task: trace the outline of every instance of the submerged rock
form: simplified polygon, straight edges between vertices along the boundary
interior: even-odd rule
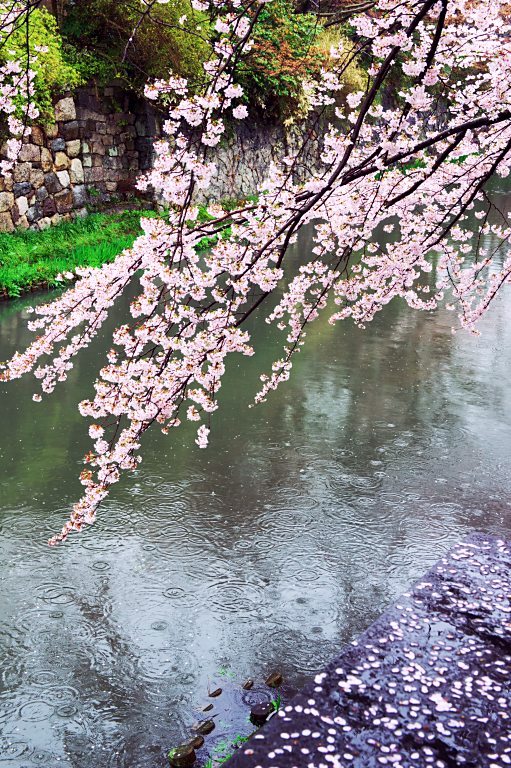
[[[198,734],[196,736],[191,739],[188,743],[194,750],[197,750],[201,748],[204,744],[204,739],[202,735]]]

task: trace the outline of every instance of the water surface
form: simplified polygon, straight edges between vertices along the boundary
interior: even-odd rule
[[[257,356],[231,365],[207,451],[198,450],[188,426],[165,438],[158,433],[146,437],[142,468],[114,489],[94,528],[55,550],[46,547],[46,539],[59,529],[80,489],[77,477],[88,442],[86,425],[75,410],[78,400],[89,395],[105,339],[80,358],[67,385],[41,405],[31,402],[32,382],[22,381],[0,387],[0,763],[2,767],[137,768],[165,765],[165,751],[185,737],[207,699],[207,689],[222,686],[225,693],[215,702],[216,728],[207,745],[249,730],[245,717],[250,703],[268,695],[259,682],[272,669],[282,668],[290,687],[298,687],[373,619],[453,543],[475,529],[511,535],[511,292],[497,299],[482,326],[483,336],[451,335],[452,316],[443,309],[430,314],[414,313],[395,302],[363,332],[346,323],[334,328],[321,320],[311,331],[306,349],[297,357],[292,380],[259,408],[247,409],[261,372],[278,353],[278,341],[265,326],[256,331]],[[28,341],[23,300],[0,307],[0,360]],[[253,692],[241,692],[240,684],[247,676],[259,681]]]

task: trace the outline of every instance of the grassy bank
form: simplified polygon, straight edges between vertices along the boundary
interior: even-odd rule
[[[12,234],[0,233],[0,298],[13,298],[35,289],[62,285],[55,279],[59,273],[71,271],[78,266],[98,266],[114,259],[117,254],[131,245],[140,233],[140,216],[156,215],[149,211],[125,211],[117,213],[98,213],[41,231],[25,231]]]

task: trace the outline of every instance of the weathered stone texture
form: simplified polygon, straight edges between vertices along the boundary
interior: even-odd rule
[[[17,197],[25,195],[29,195],[32,190],[32,185],[28,182],[18,182],[13,185],[13,192],[15,197]]]
[[[30,141],[34,144],[41,146],[44,144],[44,140],[45,138],[43,129],[38,126],[33,126],[30,135]]]
[[[58,171],[57,170],[56,175],[61,186],[63,188],[69,187],[71,183],[70,175],[67,170],[62,170],[64,171]]]
[[[16,224],[16,228],[19,229],[28,229],[30,225],[26,217],[27,216],[20,216]]]
[[[51,152],[44,146],[41,150],[41,166],[42,170],[46,173],[52,169],[53,163]]]
[[[26,215],[27,219],[31,224],[35,223],[42,218],[42,208],[38,203],[28,208]]]
[[[86,187],[83,185],[75,185],[72,191],[74,203],[75,207],[82,208],[87,204],[88,198]]]
[[[0,212],[0,231],[7,232],[12,232],[14,229],[14,225],[11,214],[8,212]]]
[[[55,155],[55,159],[54,164],[56,171],[64,170],[69,168],[70,163],[69,159],[66,154],[62,151],[58,151]]]
[[[55,103],[55,124],[35,127],[24,137],[19,156],[12,175],[0,179],[0,230],[11,231],[13,226],[42,228],[70,218],[71,214],[80,216],[86,213],[86,205],[92,201],[106,202],[121,195],[133,194],[134,181],[140,169],[140,154],[135,144],[135,122],[148,145],[144,149],[144,163],[151,155],[151,135],[156,135],[154,130],[155,120],[148,122],[147,115],[150,108],[141,99],[127,93],[119,86],[113,85],[99,93],[93,88],[80,88],[73,96],[66,95]],[[88,195],[87,186],[95,187],[95,194],[93,198]]]
[[[28,182],[30,177],[31,167],[31,163],[22,163],[18,162],[15,166],[13,172],[13,176],[14,182]]]
[[[64,190],[56,194],[54,198],[57,212],[61,213],[65,213],[72,210],[73,206],[73,196],[71,190]]]
[[[13,207],[14,203],[14,195],[10,192],[0,192],[0,212],[7,212]]]
[[[66,149],[68,157],[75,158],[79,156],[81,147],[81,143],[79,139],[75,139],[66,143]]]
[[[48,217],[46,217],[41,219],[38,223],[38,229],[42,230],[47,229],[51,226],[52,226],[52,219]]]
[[[78,158],[74,158],[71,162],[70,174],[71,180],[73,184],[83,184],[84,180],[84,170],[81,162]]]
[[[42,209],[44,216],[51,216],[57,212],[55,201],[52,197],[47,197],[42,204]]]
[[[104,181],[105,177],[105,173],[103,167],[94,167],[90,169],[85,169],[85,181],[89,183],[95,183]]]
[[[71,141],[78,140],[80,136],[80,125],[78,121],[72,121],[62,125],[62,129],[61,130],[63,138],[67,141]]]
[[[49,173],[45,175],[45,186],[49,193],[53,194],[61,191],[62,187],[55,173]]]
[[[24,162],[31,163],[40,161],[41,153],[40,147],[34,144],[23,144],[20,150],[18,157],[19,161]]]
[[[46,126],[46,135],[48,139],[52,139],[57,137],[59,132],[59,128],[57,124],[53,124],[48,126]]]
[[[35,189],[40,188],[44,183],[44,178],[45,176],[43,171],[36,168],[31,171],[30,178],[30,182]]]
[[[51,149],[54,153],[61,152],[65,152],[66,148],[66,142],[63,137],[58,137],[52,141],[50,145]]]
[[[20,216],[25,215],[28,210],[29,206],[27,197],[22,196],[17,198],[16,203],[18,214]]]
[[[57,121],[74,121],[76,118],[76,109],[73,97],[67,97],[62,99],[55,104],[55,117]]]

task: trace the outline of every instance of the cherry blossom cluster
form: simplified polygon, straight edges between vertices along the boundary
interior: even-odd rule
[[[1,368],[1,379],[12,380],[32,370],[45,394],[66,378],[75,357],[98,332],[118,298],[138,279],[141,288],[130,306],[131,320],[115,330],[108,358],[96,382],[94,397],[80,404],[80,413],[93,420],[89,431],[93,444],[81,476],[84,493],[61,532],[49,542],[56,543],[94,521],[97,507],[123,471],[138,467],[141,435],[155,423],[166,433],[186,419],[197,423],[197,446],[206,447],[228,356],[253,354],[246,322],[273,295],[278,297],[266,319],[285,334],[283,354],[262,377],[257,403],[289,377],[294,355],[303,343],[308,325],[326,311],[332,323],[349,318],[363,327],[390,301],[398,296],[414,309],[433,310],[445,296],[465,327],[473,329],[501,286],[511,278],[511,257],[501,259],[501,245],[509,240],[511,229],[504,216],[495,224],[486,190],[488,178],[509,175],[511,156],[511,36],[501,0],[402,0],[378,0],[371,11],[353,19],[357,42],[334,48],[317,80],[303,84],[310,108],[299,147],[270,168],[254,202],[241,202],[234,211],[211,203],[206,223],[198,215],[197,196],[206,193],[215,173],[214,150],[225,130],[226,120],[241,120],[251,111],[236,77],[236,67],[247,49],[262,3],[192,1],[195,8],[210,9],[218,36],[212,59],[205,65],[203,90],[193,93],[183,79],[173,76],[147,86],[146,97],[161,100],[168,108],[165,139],[157,144],[154,167],[140,185],[153,187],[169,208],[162,218],[141,220],[144,232],[133,247],[102,268],[77,270],[77,283],[52,303],[37,308],[30,327],[39,334],[26,351],[18,353]],[[368,65],[366,90],[342,97],[344,72],[358,56]],[[314,247],[298,265],[286,257],[302,227],[313,227]],[[215,244],[204,254],[198,247],[205,237]],[[480,227],[471,230],[468,216],[475,211]],[[311,140],[317,162],[310,163]]]
[[[29,121],[34,120],[38,115],[37,107],[33,104],[35,74],[30,65],[30,59],[25,67],[18,61],[13,60],[7,55],[2,55],[3,63],[0,64],[0,114],[8,132],[8,137],[3,148],[3,158],[0,162],[0,173],[4,178],[9,175],[20,151],[23,137],[30,133]],[[3,54],[8,50],[10,37],[14,30],[26,22],[27,18],[27,3],[17,0],[8,2],[0,2],[0,49]]]

